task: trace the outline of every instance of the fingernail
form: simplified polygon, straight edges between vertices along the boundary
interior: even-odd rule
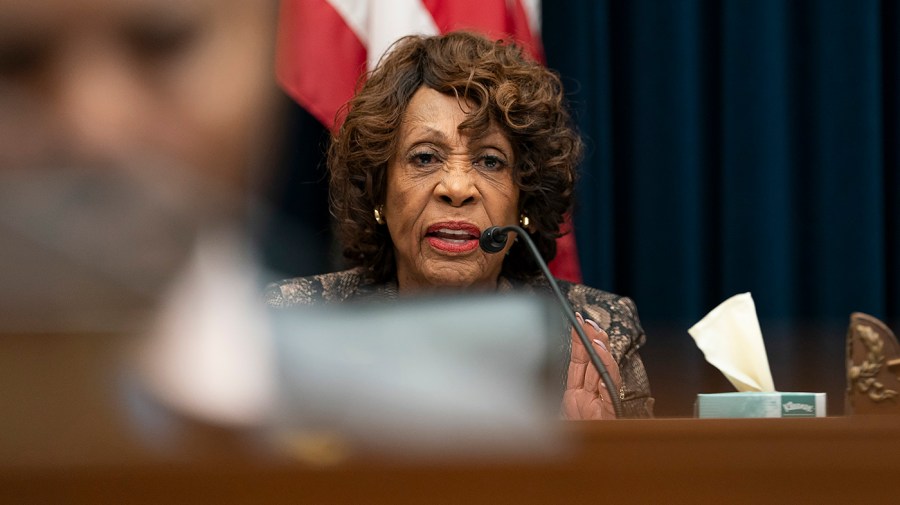
[[[579,323],[583,325],[585,321],[582,316],[579,312],[575,312],[576,319],[580,322]]]
[[[592,320],[588,319],[584,321],[586,322],[599,332],[602,331],[596,322],[595,322]]]
[[[602,341],[598,339],[594,339],[593,342],[599,345],[603,350],[608,351],[608,350],[606,346]]]

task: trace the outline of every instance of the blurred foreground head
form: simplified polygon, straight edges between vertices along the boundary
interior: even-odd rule
[[[274,0],[5,0],[0,7],[0,258],[1,314],[34,311],[46,314],[80,305],[80,315],[100,307],[140,305],[151,299],[185,257],[199,230],[233,223],[246,212],[247,196],[263,183],[278,100],[271,69],[276,13]]]
[[[0,99],[4,109],[1,154],[5,165],[40,167],[78,166],[117,169],[141,159],[177,164],[216,181],[239,187],[247,184],[246,164],[257,157],[263,128],[271,118],[274,86],[271,71],[275,11],[269,0],[41,0],[6,0],[0,10]]]

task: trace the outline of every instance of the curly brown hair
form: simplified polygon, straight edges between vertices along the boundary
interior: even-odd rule
[[[413,94],[422,86],[475,103],[475,107],[459,128],[474,137],[484,132],[494,123],[499,126],[512,144],[514,151],[513,179],[520,190],[519,210],[530,217],[529,232],[545,260],[553,259],[564,216],[572,204],[576,169],[582,150],[582,141],[572,125],[561,83],[557,74],[524,55],[520,47],[505,41],[491,41],[479,35],[466,32],[453,32],[438,36],[408,36],[397,41],[374,69],[365,76],[364,84],[347,106],[345,120],[329,147],[330,200],[344,254],[352,266],[364,266],[376,282],[383,282],[396,276],[393,242],[386,227],[376,224],[373,209],[385,200],[387,168],[397,149],[401,121]],[[521,278],[538,274],[539,268],[523,245],[515,243],[504,261],[502,274],[508,277]]]

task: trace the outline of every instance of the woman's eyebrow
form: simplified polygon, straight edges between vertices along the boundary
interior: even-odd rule
[[[401,145],[408,147],[419,143],[428,142],[441,146],[447,146],[451,141],[448,135],[443,131],[433,127],[423,124],[415,124],[411,125],[407,125],[408,130],[404,136],[404,141]]]
[[[442,130],[432,127],[428,125],[419,125],[415,127],[415,133],[423,137],[431,137],[436,138],[442,141],[446,141],[448,137]]]
[[[489,146],[500,150],[508,155],[512,150],[512,146],[508,139],[500,132],[496,130],[486,132],[486,134],[475,138],[471,138],[467,144],[471,147],[480,147]]]

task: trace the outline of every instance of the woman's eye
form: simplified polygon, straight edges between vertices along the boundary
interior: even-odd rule
[[[423,153],[414,153],[411,158],[414,165],[421,166],[427,166],[433,164],[437,162],[437,157],[432,153],[421,152]]]
[[[478,165],[479,164],[485,168],[492,170],[499,170],[505,167],[504,161],[500,157],[489,155],[481,157],[478,161]]]

